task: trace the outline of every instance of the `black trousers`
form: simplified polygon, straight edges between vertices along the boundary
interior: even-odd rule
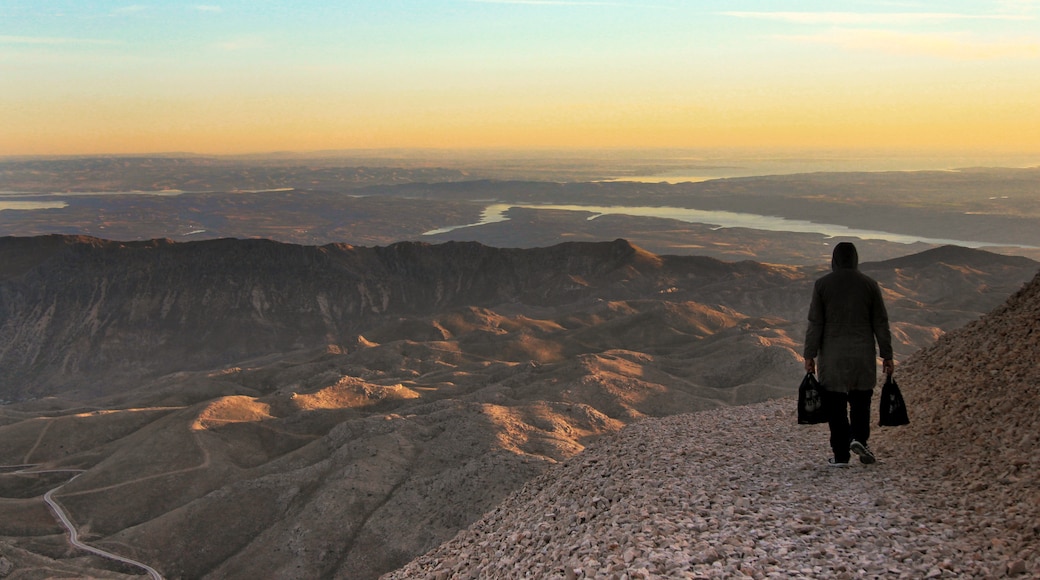
[[[848,462],[850,455],[850,441],[855,440],[866,445],[870,435],[870,418],[872,391],[850,391],[849,393],[835,392],[824,390],[823,394],[824,404],[827,409],[830,432],[830,444],[836,461]]]

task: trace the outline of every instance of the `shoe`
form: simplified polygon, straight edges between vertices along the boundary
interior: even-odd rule
[[[828,464],[830,467],[841,468],[845,468],[849,467],[848,461],[839,461],[833,458],[828,459]]]
[[[876,458],[867,446],[855,440],[850,443],[850,450],[858,455],[861,463],[867,464],[871,464],[875,462]]]

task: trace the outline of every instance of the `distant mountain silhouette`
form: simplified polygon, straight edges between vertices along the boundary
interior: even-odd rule
[[[982,250],[951,245],[947,245],[909,255],[883,261],[863,264],[864,269],[880,270],[896,268],[923,267],[940,263],[944,263],[952,265],[974,267],[998,264],[1010,267],[1029,267],[1035,262],[1027,258],[1016,256],[1009,256],[996,254]]]

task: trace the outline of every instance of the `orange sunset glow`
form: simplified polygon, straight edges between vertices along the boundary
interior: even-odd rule
[[[947,3],[902,13],[868,1],[855,12],[820,11],[819,3],[795,2],[776,12],[763,2],[732,3],[507,1],[454,1],[442,4],[357,2],[342,6],[326,3],[132,6],[96,0],[62,8],[34,2],[5,3],[0,29],[1,118],[0,155],[94,154],[164,152],[235,153],[363,148],[824,147],[1034,152],[1040,150],[1040,115],[1034,102],[1040,91],[1040,47],[1036,2],[967,2],[961,11]]]

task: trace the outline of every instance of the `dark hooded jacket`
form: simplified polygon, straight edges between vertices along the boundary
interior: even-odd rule
[[[817,358],[817,369],[820,381],[826,390],[840,392],[855,390],[872,390],[877,380],[877,363],[878,349],[882,359],[892,359],[893,353],[888,317],[880,288],[876,281],[858,270],[858,255],[854,244],[842,242],[835,247],[832,257],[832,272],[820,278],[815,283],[808,316],[809,321],[803,354],[807,358]]]

